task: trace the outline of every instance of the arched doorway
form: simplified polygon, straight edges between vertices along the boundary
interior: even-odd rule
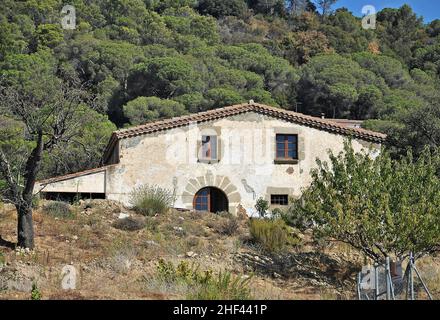
[[[206,187],[201,189],[195,194],[193,202],[193,206],[195,210],[200,211],[207,211],[215,213],[223,211],[228,211],[228,200],[226,196],[223,191],[217,188],[213,187]]]

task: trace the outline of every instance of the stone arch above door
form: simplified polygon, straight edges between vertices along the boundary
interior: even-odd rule
[[[208,171],[204,176],[200,176],[189,179],[185,187],[184,191],[182,195],[182,201],[184,205],[187,209],[193,209],[193,201],[194,197],[199,190],[206,187],[216,187],[224,192],[229,202],[229,213],[236,214],[237,207],[241,200],[241,197],[237,187],[235,186],[227,176],[217,175],[213,175],[211,171]]]

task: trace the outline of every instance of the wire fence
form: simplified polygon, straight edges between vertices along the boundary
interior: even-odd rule
[[[373,266],[365,266],[358,276],[358,298],[361,300],[415,300],[427,297],[432,300],[432,297],[415,264],[412,254],[405,266],[405,272],[403,272],[403,262],[392,262],[388,257],[384,263]]]

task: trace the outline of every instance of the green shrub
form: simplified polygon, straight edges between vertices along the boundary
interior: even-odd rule
[[[283,220],[279,219],[251,219],[249,223],[249,227],[252,240],[256,243],[260,244],[265,251],[270,252],[279,252],[284,250],[288,244],[292,244],[296,241],[290,236],[289,228]]]
[[[167,212],[173,203],[173,196],[172,192],[166,189],[155,186],[143,185],[136,188],[131,192],[130,199],[130,203],[133,209],[138,213],[147,216],[151,216],[157,214],[163,214]]]
[[[298,229],[302,231],[304,231],[312,227],[313,226],[313,222],[309,213],[304,210],[300,210],[297,206],[293,205],[282,216],[282,218],[288,225]]]
[[[40,290],[38,288],[36,283],[33,283],[32,286],[31,296],[31,300],[41,300],[42,295],[41,294]]]
[[[251,298],[250,290],[248,286],[251,279],[250,277],[244,279],[233,275],[229,272],[221,272],[215,277],[212,270],[200,271],[199,266],[194,264],[190,265],[185,261],[181,261],[177,267],[171,262],[160,259],[157,266],[158,278],[165,283],[183,284],[187,286],[189,290],[187,296],[188,299],[208,300],[247,300]]]
[[[65,219],[66,218],[73,218],[74,216],[68,204],[64,202],[58,201],[53,201],[43,206],[43,211],[47,214],[53,217],[61,218]]]
[[[176,270],[173,263],[172,262],[168,262],[161,258],[158,262],[157,267],[157,271],[159,279],[164,281],[167,282],[171,282],[176,281],[177,277],[176,276]]]
[[[259,198],[256,203],[255,207],[260,216],[260,217],[264,217],[266,213],[269,208],[269,203],[268,201],[263,199],[264,198]]]
[[[251,293],[248,287],[251,278],[241,278],[237,276],[233,276],[230,272],[220,272],[217,277],[214,277],[209,281],[201,285],[194,293],[189,296],[190,299],[205,300],[247,300],[251,299]]]
[[[212,277],[212,271],[210,270],[203,272],[199,272],[199,266],[194,264],[190,265],[185,261],[181,261],[176,268],[173,263],[168,261],[168,262],[163,259],[160,259],[157,266],[158,276],[160,279],[166,282],[185,282],[186,284],[193,285],[199,283],[204,283],[210,281]]]
[[[272,214],[271,218],[273,219],[277,219],[281,218],[284,219],[285,214],[286,216],[285,210],[284,210],[280,208],[276,208],[272,210],[271,214]]]

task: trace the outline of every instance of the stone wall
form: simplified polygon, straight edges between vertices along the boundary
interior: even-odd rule
[[[251,214],[254,210],[255,201],[260,197],[270,199],[270,193],[288,192],[292,196],[300,196],[301,190],[311,183],[310,171],[316,164],[316,158],[328,160],[328,150],[338,153],[343,150],[343,142],[347,137],[273,118],[253,112],[243,114],[187,127],[173,129],[153,134],[142,135],[121,140],[119,144],[120,164],[107,169],[106,182],[106,190],[107,198],[127,203],[130,191],[136,186],[143,184],[157,185],[167,188],[176,195],[176,207],[192,209],[194,194],[203,187],[213,186],[223,190],[228,198],[230,212],[235,213],[240,204]],[[287,163],[275,163],[275,137],[276,133],[298,134],[298,161]],[[198,152],[202,135],[214,134],[218,136],[218,146],[219,160],[211,162],[199,161]],[[379,146],[358,140],[352,140],[355,151],[372,148],[377,150]]]

